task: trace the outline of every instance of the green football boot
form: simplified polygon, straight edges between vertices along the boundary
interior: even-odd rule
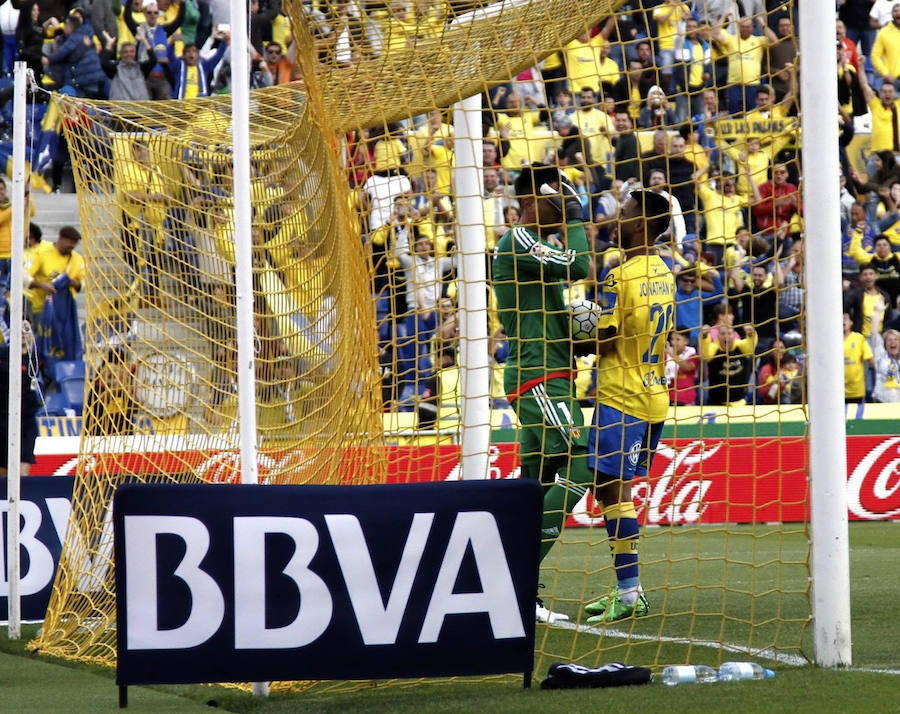
[[[590,625],[609,623],[633,617],[645,617],[649,612],[649,604],[643,593],[639,593],[638,598],[634,604],[630,605],[623,603],[618,593],[610,595],[606,600],[603,611],[599,614],[588,618],[586,623]],[[597,601],[591,605],[596,605],[601,601]]]

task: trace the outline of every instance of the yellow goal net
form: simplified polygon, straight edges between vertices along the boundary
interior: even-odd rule
[[[757,17],[721,12],[722,3],[514,0],[492,3],[446,0],[288,0],[283,8],[293,35],[289,50],[299,80],[252,91],[250,112],[254,338],[260,479],[269,484],[413,482],[459,478],[462,399],[483,396],[491,435],[485,478],[540,477],[558,509],[559,539],[542,562],[536,670],[562,659],[592,666],[615,660],[652,666],[689,662],[717,664],[734,653],[793,664],[807,661],[809,609],[804,358],[802,211],[799,199],[798,50],[791,0]],[[110,665],[116,660],[110,500],[117,485],[127,482],[238,481],[234,209],[231,126],[228,95],[185,100],[122,103],[53,97],[62,115],[78,188],[86,265],[86,397],[72,517],[46,622],[33,647],[51,654]],[[580,303],[606,329],[630,261],[622,214],[633,190],[665,199],[672,221],[650,240],[652,260],[665,272],[671,303],[645,316],[635,363],[613,366],[609,353],[578,349],[556,330]],[[588,458],[589,470],[628,476],[630,499],[571,478],[569,460],[604,451],[596,434],[633,423],[621,399],[626,371],[648,363],[644,385],[665,402],[645,445],[619,436],[617,467]],[[516,181],[544,165],[569,182],[581,212],[564,229],[550,230],[534,212],[540,184]],[[462,260],[473,253],[487,265],[488,335],[466,334]],[[489,345],[490,394],[466,395],[466,350],[483,340]],[[457,135],[452,106],[477,94],[482,97],[481,132],[472,138]],[[465,195],[480,201],[475,249],[457,208]],[[460,141],[478,146],[475,166],[460,164]],[[563,462],[550,446],[557,431],[568,440]],[[544,295],[541,306],[524,302],[528,283]],[[478,169],[474,185],[457,178],[465,168]],[[524,335],[536,314],[544,333]],[[556,401],[549,380],[569,385]],[[528,409],[545,410],[537,429]],[[654,453],[647,471],[633,467]]]

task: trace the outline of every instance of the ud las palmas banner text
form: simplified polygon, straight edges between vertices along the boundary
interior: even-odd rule
[[[328,679],[348,680],[491,674],[523,672],[529,680],[534,658],[534,600],[538,585],[538,557],[542,488],[534,481],[517,480],[372,486],[124,485],[117,490],[113,508],[117,620],[117,684],[137,684]]]

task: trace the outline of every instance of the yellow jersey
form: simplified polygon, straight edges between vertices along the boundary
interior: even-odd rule
[[[703,46],[698,42],[692,42],[690,49],[690,60],[688,64],[689,68],[688,84],[690,88],[702,88],[704,81],[703,74],[705,66],[705,55]]]
[[[880,305],[882,314],[886,311],[886,307],[883,295],[879,291],[874,295],[864,291],[862,304],[863,312],[862,335],[867,338],[872,334],[873,327],[872,322],[876,307]],[[881,325],[876,325],[876,332],[881,332]]]
[[[710,188],[704,184],[700,184],[698,193],[703,203],[703,215],[706,222],[706,242],[721,245],[732,244],[738,227],[743,226],[743,217],[741,209],[749,204],[747,199],[737,194],[730,196],[726,196]]]
[[[705,169],[709,164],[709,157],[706,151],[701,145],[692,143],[686,145],[684,154],[685,158],[693,164],[697,170]]]
[[[665,346],[668,334],[675,326],[675,281],[671,271],[659,255],[643,255],[633,257],[610,271],[602,282],[601,313],[597,329],[615,328],[616,333],[612,349],[600,359],[597,369],[597,401],[643,421],[664,422],[668,411],[669,397],[665,372]]]
[[[401,168],[404,164],[404,158],[407,151],[406,147],[400,139],[389,136],[384,136],[375,145],[375,170],[382,171]]]
[[[857,399],[865,397],[865,383],[863,367],[863,363],[873,359],[873,353],[868,343],[862,335],[856,332],[850,332],[844,339],[844,360],[845,394],[846,399]]]
[[[754,182],[759,186],[768,180],[768,175],[770,164],[769,154],[761,150],[757,152],[747,152],[745,163],[740,162],[740,153],[747,150],[743,142],[739,142],[728,148],[727,153],[743,168],[748,166]],[[736,184],[737,192],[743,196],[752,197],[752,188],[743,170],[738,172]]]
[[[198,66],[185,66],[184,94],[183,99],[190,99],[199,96],[200,86],[199,71]]]
[[[555,52],[546,57],[543,62],[543,70],[550,70],[557,69],[562,67],[562,60],[561,53]]]
[[[652,15],[657,24],[657,46],[659,50],[674,50],[675,40],[678,31],[678,25],[680,21],[690,16],[690,11],[686,4],[680,2],[676,5],[659,5],[653,10]]]
[[[501,130],[509,126],[509,149],[506,155],[502,157],[501,163],[504,169],[511,171],[520,171],[523,165],[541,161],[548,142],[552,142],[552,133],[535,125],[539,122],[539,112],[529,111],[523,111],[521,116],[511,116],[501,112],[496,115],[495,135],[499,135]]]
[[[115,171],[117,196],[121,210],[134,222],[134,229],[136,229],[142,213],[144,222],[153,233],[154,244],[161,249],[166,241],[163,226],[167,212],[166,203],[159,201],[132,201],[128,194],[132,192],[141,193],[162,194],[166,193],[160,173],[134,160],[117,161]]]
[[[425,147],[430,135],[429,125],[425,124],[415,131],[406,135],[410,157],[406,169],[409,176],[420,176],[424,171],[426,167],[431,165],[432,157],[426,154]],[[454,135],[454,127],[442,122],[433,135],[433,145],[445,148],[450,151],[449,147]]]
[[[11,255],[12,206],[10,202],[0,208],[0,259],[9,259]],[[28,206],[26,209],[26,214],[25,231],[27,236],[28,224],[31,218],[35,217],[36,210],[33,200],[27,197]]]
[[[723,40],[718,43],[725,52],[728,60],[727,84],[752,85],[759,84],[760,80],[763,56],[767,45],[767,40],[760,36],[751,36],[746,39],[726,33],[722,33]]]
[[[576,39],[569,43],[564,50],[567,74],[569,81],[570,92],[577,93],[583,88],[592,88],[595,92],[599,91],[599,75],[598,68],[599,50],[589,41],[584,43]]]
[[[283,53],[287,53],[288,49],[288,38],[291,34],[291,28],[290,19],[282,12],[275,17],[272,22],[272,41],[279,44]]]
[[[900,114],[900,100],[895,100],[891,106],[885,108],[880,98],[876,96],[871,99],[868,104],[871,114],[871,135],[870,148],[872,152],[884,150],[895,151],[900,150],[900,146],[895,146],[893,126],[893,117],[894,113]]]
[[[878,75],[896,77],[900,74],[900,29],[890,21],[880,29],[872,49],[871,61]]]
[[[604,112],[593,108],[589,110],[580,110],[571,115],[572,120],[578,128],[581,135],[585,137],[588,143],[593,164],[602,166],[605,173],[609,173],[609,162],[613,154],[613,148],[609,137],[616,134],[614,120]]]
[[[401,20],[393,18],[385,18],[382,24],[382,48],[385,53],[392,53],[402,51],[414,45],[419,35],[420,31],[424,32],[426,26],[419,27],[417,23],[413,21]]]
[[[74,251],[68,255],[60,254],[54,242],[42,241],[34,250],[25,266],[25,272],[34,280],[40,282],[52,282],[55,278],[64,273],[68,273],[70,277],[83,283],[85,278],[85,267],[83,257]],[[27,295],[31,302],[34,314],[37,317],[42,311],[47,293],[37,287],[27,290]],[[69,290],[74,299],[76,291],[70,285]]]

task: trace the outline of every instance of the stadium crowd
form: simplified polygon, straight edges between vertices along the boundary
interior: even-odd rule
[[[799,124],[798,51],[794,3],[781,0],[644,0],[629,2],[540,63],[484,91],[482,193],[488,253],[519,216],[511,185],[522,166],[538,162],[557,164],[578,187],[593,259],[589,279],[569,286],[570,298],[597,298],[597,286],[620,259],[615,233],[618,212],[630,190],[646,186],[670,199],[673,221],[658,250],[677,274],[677,331],[670,336],[668,374],[673,404],[793,403],[803,400],[804,260]],[[346,170],[360,209],[362,238],[373,260],[386,408],[436,415],[442,401],[453,401],[458,357],[453,129],[446,108],[407,121],[350,132],[345,141]],[[841,211],[846,323],[845,360],[848,400],[900,401],[900,140],[897,123],[900,64],[900,2],[841,0],[835,25],[841,141]],[[0,5],[6,76],[17,58],[26,60],[43,87],[85,97],[123,100],[187,98],[230,90],[228,6],[220,0],[77,0],[7,0]],[[438,33],[446,22],[472,4],[426,0],[357,3],[339,0],[305,3],[320,60],[351,69],[358,61],[407,48]],[[279,0],[252,0],[250,27],[253,87],[298,80],[290,24]],[[863,117],[871,122],[871,145],[864,172],[855,170],[847,149]],[[590,404],[595,379],[595,357],[577,357],[578,398]],[[503,363],[509,347],[492,310],[490,352],[496,366]],[[67,159],[62,141],[50,178],[56,188]],[[491,395],[496,406],[505,405],[498,368]]]
[[[673,404],[797,403],[803,400],[804,260],[802,202],[800,198],[799,61],[793,2],[684,2],[664,0],[629,4],[535,66],[484,93],[483,199],[488,251],[518,217],[510,186],[522,166],[537,162],[557,164],[579,188],[593,256],[591,277],[569,287],[571,298],[594,298],[607,271],[620,260],[614,231],[619,210],[630,190],[646,186],[670,198],[674,221],[658,247],[677,274],[677,332],[670,337],[668,371]],[[348,158],[376,268],[387,405],[407,411],[447,391],[442,378],[455,363],[453,327],[443,327],[454,304],[454,198],[450,182],[454,137],[447,113],[437,110],[408,122],[357,132],[348,138]],[[898,374],[900,270],[900,176],[894,55],[900,55],[900,2],[886,14],[878,3],[871,9],[870,56],[864,56],[852,38],[859,38],[859,3],[844,2],[836,18],[837,83],[841,108],[835,120],[841,130],[841,210],[845,308],[850,323],[845,342],[846,400],[900,401]],[[391,51],[428,35],[428,16],[420,2],[411,9],[397,2],[382,25],[383,46],[357,47],[356,52]],[[846,153],[859,117],[870,117],[872,135],[865,181]],[[595,377],[593,356],[578,361],[578,397],[590,404]],[[506,348],[500,324],[492,318],[491,354],[500,365]],[[338,56],[351,30],[323,49]],[[494,404],[506,403],[496,379]]]

